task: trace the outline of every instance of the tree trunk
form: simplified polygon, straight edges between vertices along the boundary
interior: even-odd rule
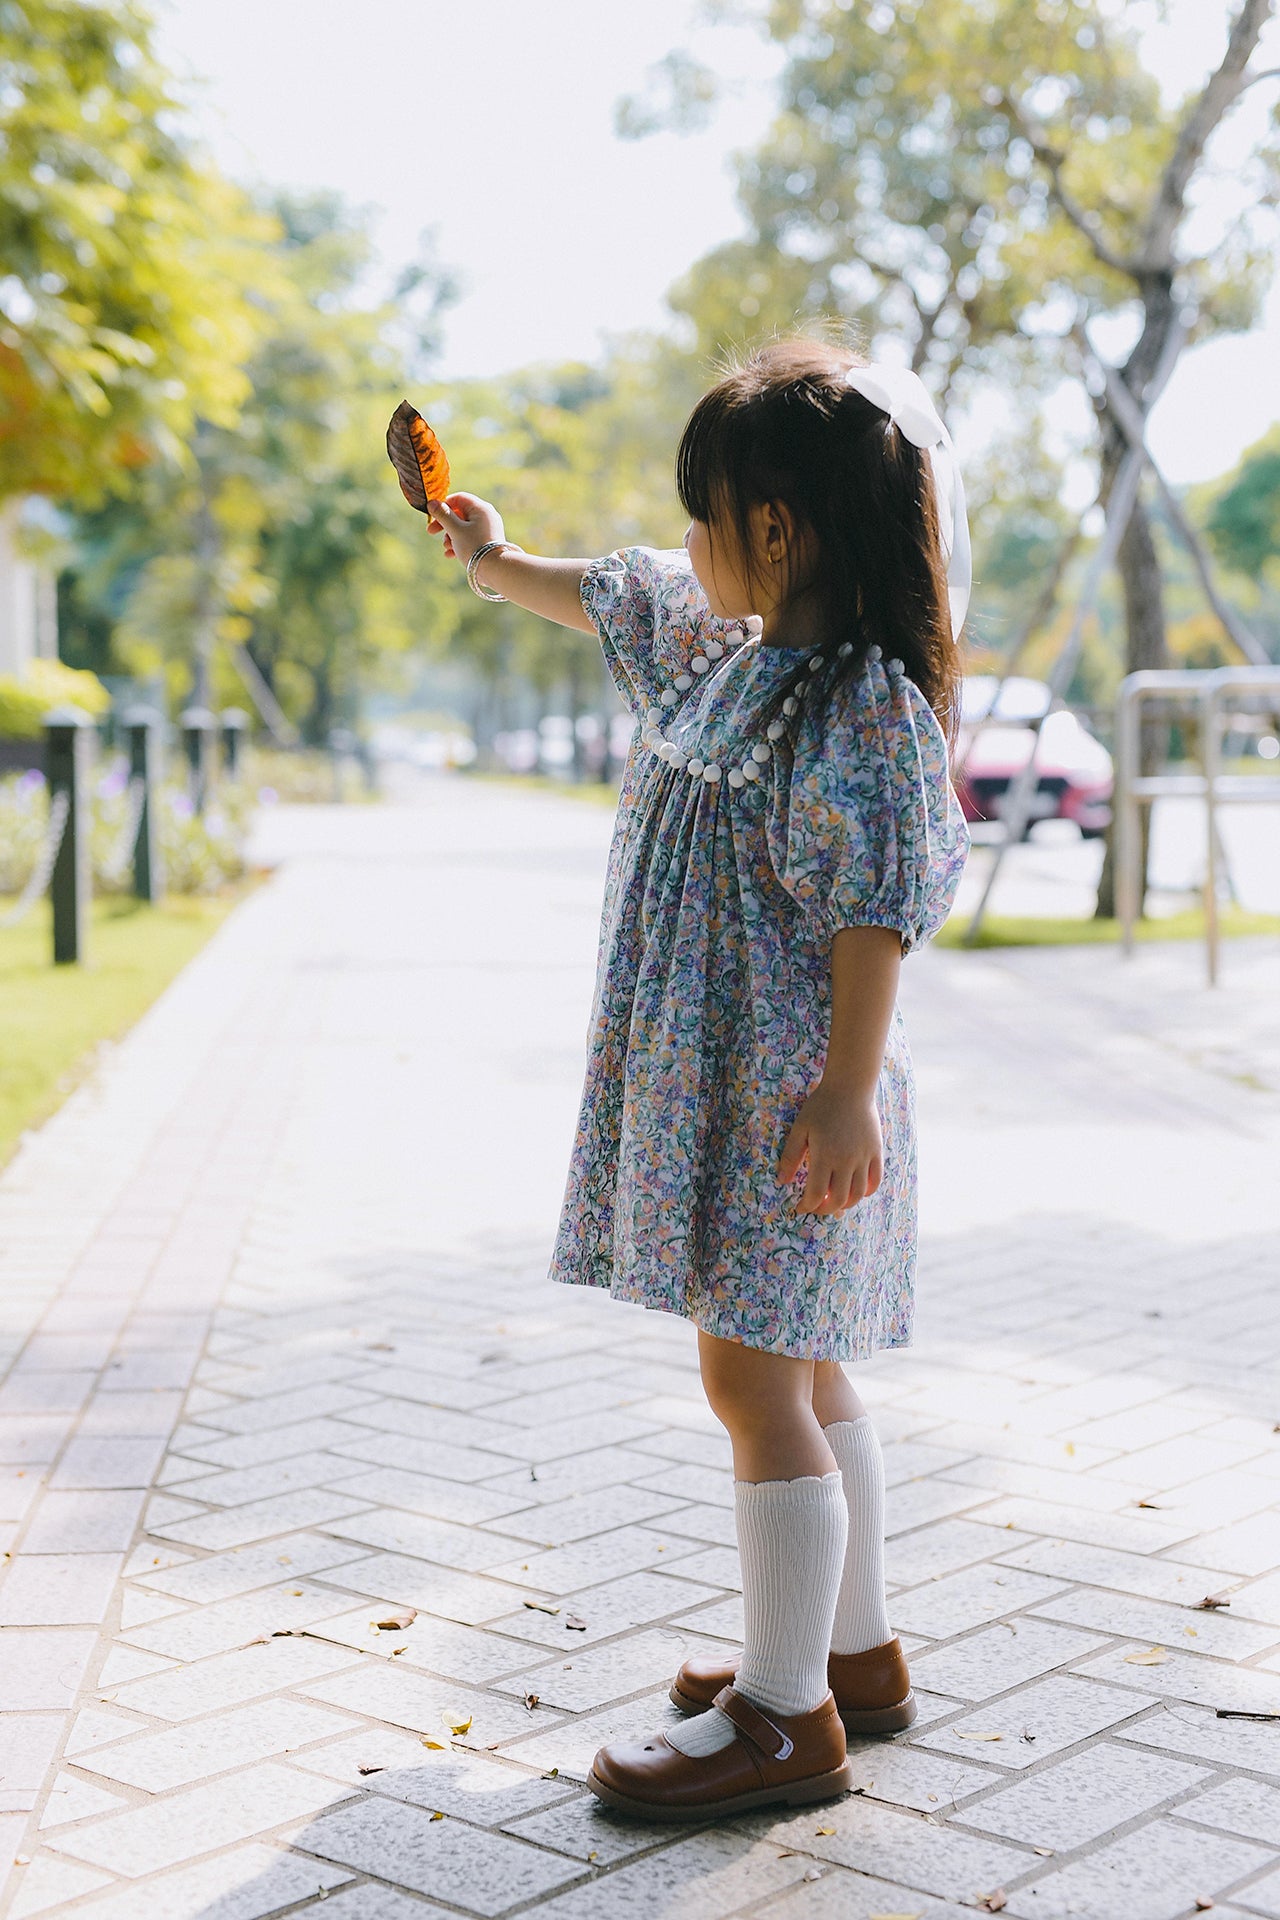
[[[1155,543],[1151,520],[1139,491],[1118,554],[1126,624],[1125,674],[1169,665],[1161,562]],[[1142,334],[1120,376],[1140,406],[1145,406],[1146,393],[1178,316],[1170,276],[1161,274],[1144,286],[1145,319]],[[1125,434],[1104,412],[1103,466],[1107,496],[1128,446]],[[1115,917],[1114,832],[1108,831],[1095,917]],[[1155,771],[1160,757],[1162,728],[1150,722],[1143,729],[1140,764],[1143,775]],[[1150,808],[1142,808],[1139,896],[1140,912],[1144,911],[1150,836]]]

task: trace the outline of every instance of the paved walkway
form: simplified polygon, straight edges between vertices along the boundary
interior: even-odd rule
[[[0,1585],[0,1865],[9,1869],[0,1913],[114,1920],[406,1920],[535,1912],[541,1920],[864,1920],[1002,1909],[1021,1920],[1170,1920],[1197,1910],[1280,1917],[1280,1241],[1280,1057],[1274,944],[1234,949],[1217,996],[1204,991],[1194,948],[1145,950],[1127,969],[1109,952],[924,955],[905,970],[924,1106],[925,1249],[919,1346],[857,1372],[887,1444],[892,1615],[911,1648],[923,1713],[909,1738],[857,1748],[858,1791],[839,1805],[692,1833],[633,1825],[601,1812],[579,1784],[600,1740],[664,1723],[666,1682],[681,1652],[732,1641],[740,1624],[727,1446],[701,1400],[688,1328],[542,1279],[577,1093],[607,816],[572,803],[442,784],[417,807],[279,814],[269,830],[294,855],[0,1180],[0,1462],[11,1558]]]

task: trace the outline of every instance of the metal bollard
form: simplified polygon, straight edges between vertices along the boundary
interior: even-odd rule
[[[208,708],[190,707],[182,712],[180,719],[185,751],[190,771],[190,795],[193,808],[197,815],[202,814],[208,801],[215,773],[214,760],[214,741],[217,728],[217,718]]]
[[[235,706],[222,710],[219,716],[222,738],[223,767],[228,777],[234,779],[239,772],[243,739],[249,724],[249,717],[245,711]]]
[[[87,779],[93,720],[79,708],[63,707],[46,714],[46,774],[51,808],[61,793],[66,796],[66,818],[50,878],[53,927],[53,959],[55,964],[80,964],[86,957],[90,895],[89,818]]]
[[[135,897],[146,902],[158,902],[164,895],[164,877],[158,830],[157,805],[161,716],[154,708],[130,707],[122,716],[128,743],[130,782],[142,781],[142,795],[132,856]]]

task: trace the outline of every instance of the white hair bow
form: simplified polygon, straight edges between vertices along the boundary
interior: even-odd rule
[[[849,370],[845,383],[887,414],[892,424],[928,456],[933,476],[942,541],[947,562],[947,582],[953,638],[960,636],[972,587],[972,557],[963,483],[953,442],[932,399],[918,375],[904,367],[876,362]]]

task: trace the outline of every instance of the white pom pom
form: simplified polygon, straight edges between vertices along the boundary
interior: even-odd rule
[[[687,673],[682,673],[675,678],[674,683],[675,688],[682,692],[687,691],[693,684],[693,679],[691,675]]]
[[[763,620],[761,616],[751,615],[744,622],[744,631],[749,638],[759,637],[763,630]]]
[[[854,650],[853,643],[849,642],[845,642],[840,646],[839,651],[840,656],[846,657],[852,654]]]
[[[887,663],[887,671],[890,676],[895,677],[900,677],[905,671],[903,662],[899,659],[894,658]]]
[[[691,778],[700,778],[704,771],[705,763],[696,754],[689,759],[687,770]]]
[[[694,655],[690,662],[693,673],[699,675],[706,673],[709,669],[709,662],[705,655]]]
[[[744,784],[744,775],[742,771],[737,768],[729,769],[727,777],[729,785],[734,789],[741,788]]]
[[[669,764],[677,771],[683,771],[686,765],[685,756],[677,749],[672,749],[669,758]]]
[[[678,704],[679,699],[679,695],[674,689],[668,688],[661,694],[661,703],[664,708],[670,708]]]
[[[662,735],[655,727],[647,726],[643,729],[641,736],[643,744],[655,751],[662,740]]]
[[[652,728],[661,726],[665,718],[665,714],[660,707],[652,707],[647,710],[646,717],[648,727]]]
[[[710,641],[705,644],[704,650],[709,659],[718,660],[723,654],[725,650],[723,644],[717,641]]]
[[[703,782],[714,784],[720,781],[721,775],[721,769],[718,763],[712,762],[705,765],[702,772]]]
[[[820,653],[812,656],[808,662],[808,670],[812,673],[817,671],[823,665],[823,657]]]
[[[760,769],[757,763],[753,759],[744,762],[741,770],[743,779],[754,781],[760,779]]]
[[[788,696],[783,702],[783,712],[789,716],[793,716],[797,712],[799,703],[794,697]]]
[[[875,662],[879,662],[882,658],[882,651],[879,645],[873,645],[868,649],[867,656],[868,660]]]
[[[771,747],[763,742],[758,742],[752,748],[752,758],[758,763],[764,764],[770,760],[772,753]]]
[[[767,738],[771,741],[776,741],[785,734],[785,726],[781,721],[776,719],[767,727]]]

